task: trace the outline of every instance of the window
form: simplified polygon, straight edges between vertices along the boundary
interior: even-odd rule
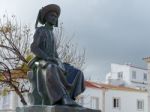
[[[91,108],[94,109],[99,109],[99,98],[97,97],[91,97]]]
[[[118,79],[123,79],[123,72],[118,72]]]
[[[113,98],[113,108],[118,109],[120,108],[120,98]]]
[[[137,100],[137,109],[140,110],[144,110],[144,101],[142,100]]]
[[[136,79],[136,71],[132,71],[132,79]]]
[[[148,74],[144,73],[144,78],[143,76],[144,81],[147,81],[147,75]]]

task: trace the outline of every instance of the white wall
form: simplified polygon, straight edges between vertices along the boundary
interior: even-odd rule
[[[146,63],[147,63],[148,75],[148,89],[149,95],[148,99],[149,101],[148,105],[149,109],[148,107],[148,112],[150,112],[150,57],[149,59],[145,59]]]
[[[84,99],[84,105],[82,106],[89,108],[91,108],[91,99],[94,95],[94,97],[98,97],[99,99],[99,109],[103,112],[148,112],[148,93],[144,92],[131,92],[127,91],[113,90],[110,89],[110,90],[101,89],[87,88],[83,94],[81,94],[81,98],[83,95]],[[122,108],[119,109],[114,109],[113,106],[113,99],[114,97],[119,98],[120,98],[121,103],[120,107]],[[144,110],[140,111],[137,108],[137,100],[143,100],[144,102]]]
[[[106,111],[104,112],[148,112],[148,95],[147,93],[137,92],[120,91],[116,90],[108,90],[106,93],[106,101],[105,105],[106,105],[105,109]],[[114,109],[113,106],[113,98],[115,97],[120,98],[121,104],[120,108],[118,109]],[[144,100],[144,110],[142,111],[137,110],[137,100]]]
[[[97,97],[99,100],[99,110],[102,110],[103,108],[103,101],[102,103],[103,99],[102,101],[103,96],[102,98],[103,93],[102,95],[102,90],[98,89],[100,90],[96,89],[92,88],[93,89],[89,88],[85,88],[87,89],[83,92],[85,93],[83,93],[77,98],[81,99],[79,98],[82,97],[84,98],[83,104],[80,105],[84,105],[83,106],[88,108],[92,108],[92,106],[91,101],[93,97]]]
[[[129,74],[130,74],[129,69],[130,69],[129,66],[125,65],[115,64],[111,64],[111,67],[112,79],[118,79],[118,72],[123,72],[123,80],[126,80],[124,81],[129,82],[130,77]]]
[[[16,97],[14,95],[16,94],[13,92],[9,92],[8,94],[4,96],[2,94],[0,97],[0,105],[1,103],[0,108],[0,112],[13,112],[15,110],[16,104]]]
[[[148,85],[148,81],[150,76],[148,76],[148,71],[149,70],[146,70],[130,66],[131,65],[125,65],[115,64],[111,64],[111,74],[112,75],[108,74],[109,76],[113,81],[113,79],[115,80],[119,83],[117,80],[118,80],[118,72],[123,72],[123,76],[122,81],[124,81],[125,86],[133,87],[137,87],[145,89],[149,87],[147,87]],[[136,79],[133,79],[132,76],[132,71],[136,71]],[[146,73],[147,75],[147,81],[144,80],[144,73]],[[108,82],[107,80],[106,82]],[[115,81],[114,82],[115,85]]]
[[[8,92],[10,93],[5,96],[2,96],[1,94],[0,99],[0,112],[15,112],[16,107],[18,107],[19,105],[19,107],[23,106],[23,105],[20,100],[19,96],[13,91],[10,91],[12,92]],[[27,102],[29,101],[26,99],[28,99],[26,93],[24,96]],[[8,98],[6,101],[6,96]]]
[[[140,69],[132,67],[130,67],[130,81],[133,81],[141,83],[147,83],[149,81],[144,81],[144,73],[148,74],[148,70]],[[132,71],[136,71],[136,79],[133,79],[132,76]]]
[[[147,70],[135,68],[134,67],[130,67],[130,80],[129,85],[133,85],[132,86],[141,88],[146,89],[148,88],[148,79],[147,80],[146,82],[144,79],[144,73],[146,73],[147,75],[147,79],[148,77],[148,72]],[[136,79],[133,79],[132,76],[132,71],[136,71]]]

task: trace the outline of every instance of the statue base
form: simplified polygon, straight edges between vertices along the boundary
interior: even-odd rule
[[[83,107],[77,107],[63,106],[43,106],[39,105],[41,106],[32,106],[18,107],[16,108],[16,112],[102,112],[100,110],[96,110],[90,109]]]

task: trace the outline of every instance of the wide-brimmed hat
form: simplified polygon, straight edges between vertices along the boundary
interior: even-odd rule
[[[59,6],[55,4],[51,4],[49,5],[48,5],[42,8],[39,12],[39,20],[43,25],[45,22],[45,17],[48,12],[55,12],[59,18],[61,10]]]

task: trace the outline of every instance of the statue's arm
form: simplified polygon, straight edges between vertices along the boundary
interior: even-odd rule
[[[31,50],[34,54],[40,58],[47,60],[48,56],[39,46],[42,41],[43,31],[42,33],[41,29],[37,29],[34,35],[34,39],[32,44],[31,45]]]

